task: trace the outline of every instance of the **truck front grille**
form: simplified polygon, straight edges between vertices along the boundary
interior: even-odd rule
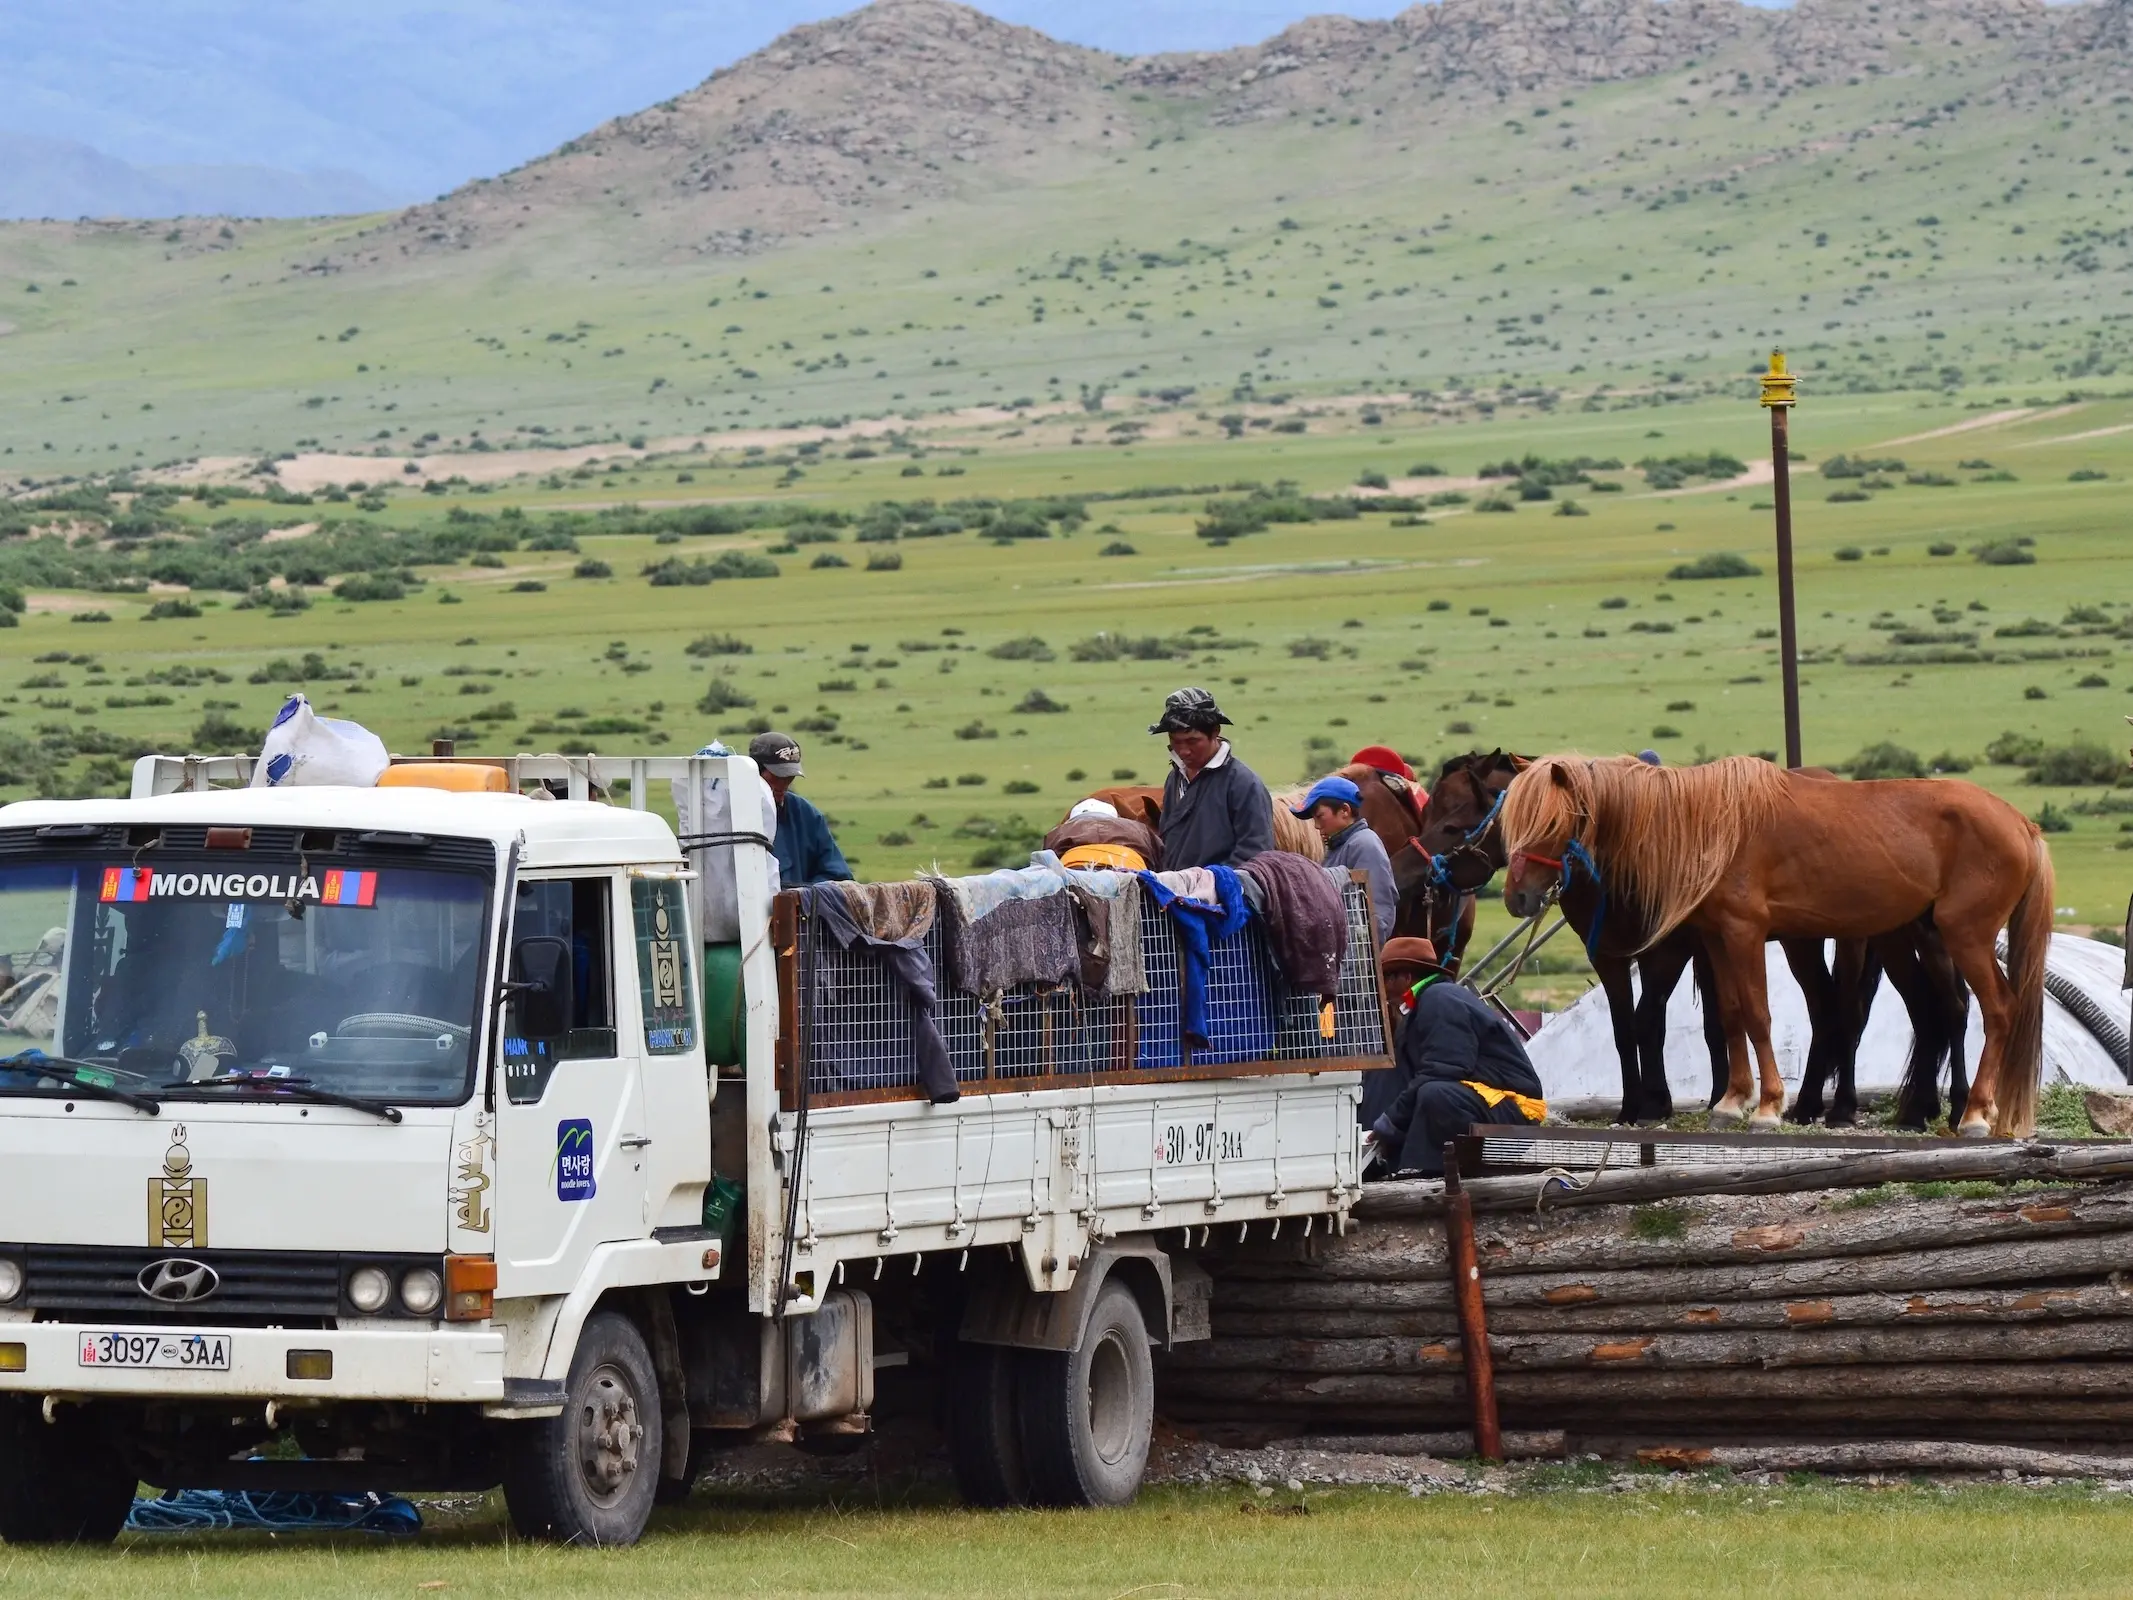
[[[45,1318],[85,1316],[108,1321],[154,1323],[209,1321],[227,1324],[259,1320],[332,1319],[339,1311],[344,1258],[332,1253],[141,1249],[32,1245],[22,1250],[26,1271],[25,1302]],[[175,1302],[150,1297],[141,1286],[143,1272],[166,1260],[210,1267],[216,1280],[211,1291],[196,1299]]]

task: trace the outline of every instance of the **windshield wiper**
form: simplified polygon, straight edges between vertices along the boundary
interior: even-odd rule
[[[150,1115],[160,1115],[160,1102],[149,1096],[123,1090],[103,1080],[107,1070],[93,1063],[50,1055],[33,1048],[0,1060],[0,1070],[17,1072],[63,1084],[85,1096],[127,1104]]]
[[[182,1090],[237,1088],[281,1094],[293,1099],[363,1111],[395,1124],[403,1121],[402,1113],[397,1107],[372,1099],[343,1094],[314,1087],[308,1078],[297,1076],[272,1076],[248,1074],[225,1074],[175,1086]]]

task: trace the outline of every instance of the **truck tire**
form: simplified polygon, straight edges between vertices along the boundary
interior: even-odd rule
[[[954,1348],[954,1370],[945,1376],[949,1384],[949,1444],[959,1495],[966,1504],[987,1509],[1027,1505],[1030,1497],[1019,1432],[1016,1372],[1019,1351],[1009,1347],[959,1342]]]
[[[662,1441],[658,1379],[647,1345],[634,1323],[619,1313],[604,1310],[587,1319],[566,1381],[566,1406],[557,1417],[509,1424],[503,1447],[505,1496],[513,1524],[522,1537],[583,1545],[627,1545],[639,1539],[653,1506],[660,1480]]]
[[[63,1409],[49,1426],[30,1404],[12,1403],[0,1408],[0,1540],[10,1545],[55,1544],[108,1544],[116,1537],[130,1512],[137,1486],[135,1475],[119,1461],[93,1416],[73,1407]]]
[[[1030,1351],[1020,1352],[1021,1439],[1033,1502],[1055,1506],[1122,1506],[1135,1496],[1143,1475],[1151,1436],[1154,1402],[1153,1366],[1145,1320],[1135,1296],[1124,1282],[1113,1278],[1100,1290],[1078,1347],[1068,1352]]]

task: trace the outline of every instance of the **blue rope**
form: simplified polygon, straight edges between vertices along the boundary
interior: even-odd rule
[[[1593,959],[1603,930],[1608,903],[1607,889],[1593,858],[1581,840],[1573,839],[1564,847],[1562,876],[1565,889],[1570,886],[1575,869],[1582,868],[1591,879],[1599,894],[1598,904],[1585,941],[1588,957]]]
[[[1463,843],[1472,844],[1494,823],[1507,795],[1508,789],[1497,791],[1495,798],[1486,814],[1464,837]]]

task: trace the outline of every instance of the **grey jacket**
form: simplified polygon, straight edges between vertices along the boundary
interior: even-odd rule
[[[1359,869],[1366,873],[1374,915],[1377,944],[1381,947],[1390,936],[1397,910],[1397,896],[1387,850],[1382,841],[1365,821],[1360,819],[1327,842],[1325,866],[1330,869]]]
[[[1171,871],[1215,865],[1238,867],[1256,856],[1274,849],[1270,795],[1264,783],[1228,749],[1189,783],[1174,761],[1164,786],[1160,822],[1164,869]]]

